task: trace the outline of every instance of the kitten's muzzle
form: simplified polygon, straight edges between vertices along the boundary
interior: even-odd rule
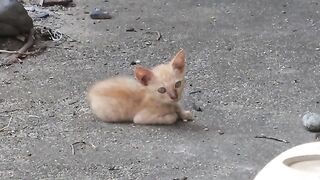
[[[172,91],[174,92],[168,92],[168,94],[171,99],[175,101],[178,100],[178,96],[177,91]]]

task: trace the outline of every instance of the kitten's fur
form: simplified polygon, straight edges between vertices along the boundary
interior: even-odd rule
[[[186,66],[185,63],[185,54],[182,48],[168,64],[161,64],[151,69],[144,68],[141,66],[137,66],[135,70],[135,75],[136,79],[125,77],[121,77],[111,78],[97,83],[89,90],[88,97],[93,113],[100,119],[106,122],[121,122],[132,121],[138,124],[171,124],[176,122],[178,118],[185,119],[191,119],[192,117],[191,113],[182,109],[178,103],[182,96],[184,85],[184,78]]]

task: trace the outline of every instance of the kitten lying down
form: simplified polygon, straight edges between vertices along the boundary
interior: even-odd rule
[[[182,95],[185,82],[184,78],[186,66],[184,50],[181,49],[169,63],[165,64],[160,64],[152,69],[148,69],[138,65],[135,70],[135,79],[127,77],[117,77],[108,79],[98,82],[92,86],[88,93],[88,99],[93,113],[100,119],[106,122],[132,122],[139,124],[173,124],[179,119],[188,120],[192,119],[192,114],[188,111],[184,111],[178,103]]]

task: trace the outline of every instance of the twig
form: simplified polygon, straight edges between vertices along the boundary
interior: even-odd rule
[[[198,91],[193,91],[188,94],[192,95],[191,94],[201,93],[203,91],[200,90],[196,90]]]
[[[95,151],[96,147],[97,146],[95,146],[91,143],[87,143],[83,141],[79,141],[75,142],[70,145],[71,147],[72,154],[75,155],[75,152],[74,145],[81,143],[85,145],[90,145]]]
[[[0,132],[4,131],[5,129],[9,127],[11,122],[13,118],[11,115],[9,122],[8,123],[8,124],[0,129]]]
[[[12,51],[4,50],[0,50],[0,53],[16,54],[21,55],[33,55],[38,53],[42,50],[46,48],[47,47],[41,47],[33,51],[27,52]]]
[[[13,51],[5,50],[0,50],[0,53],[4,53],[15,54],[21,54],[17,51]]]
[[[16,112],[14,111],[24,110],[21,108],[19,109],[15,109],[2,111],[1,110],[0,114],[5,113]]]
[[[72,154],[75,155],[75,151],[74,146],[75,145],[80,143],[85,144],[87,143],[83,141],[77,141],[79,142],[75,142],[70,145],[71,147]]]
[[[280,142],[287,143],[288,143],[290,142],[286,140],[273,137],[262,135],[258,135],[254,137],[257,138],[261,138],[273,140]]]

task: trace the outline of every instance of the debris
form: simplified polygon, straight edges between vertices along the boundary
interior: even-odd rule
[[[129,27],[125,29],[127,30],[125,31],[130,32],[136,32],[136,31],[133,27]]]
[[[112,17],[109,12],[107,12],[99,8],[95,8],[90,14],[90,17],[93,19],[111,19]]]
[[[111,171],[114,170],[119,170],[119,168],[115,166],[111,166],[107,169]]]
[[[78,102],[79,102],[79,100],[75,100],[70,102],[69,101],[68,105],[72,105]]]
[[[146,41],[145,43],[146,45],[150,45],[153,44],[149,41]]]
[[[17,1],[9,0],[1,0],[0,3],[0,21],[1,27],[0,36],[16,36],[21,34],[28,33],[33,27],[33,21],[31,17],[30,17],[22,4]],[[12,19],[14,16],[14,22]]]
[[[181,178],[175,178],[172,180],[185,180],[189,179],[185,176]]]
[[[258,135],[254,137],[256,138],[260,138],[274,140],[280,142],[289,143],[289,141],[283,139],[279,139],[274,137],[266,136],[262,134],[263,135]]]
[[[39,0],[39,4],[42,6],[48,6],[59,5],[66,6],[70,4],[70,3],[74,1],[72,0]]]
[[[3,113],[9,113],[17,111],[24,110],[21,108],[16,108],[18,109],[7,110],[1,111],[0,114]]]
[[[49,13],[45,12],[41,12],[36,16],[39,18],[44,18],[42,19],[49,17]]]
[[[9,127],[11,122],[13,118],[11,115],[9,122],[8,123],[8,124],[0,129],[0,132],[4,131],[5,129]]]
[[[192,104],[193,109],[199,112],[202,112],[203,111],[201,107],[195,103]]]
[[[139,60],[135,60],[137,61],[133,61],[129,64],[131,65],[135,65],[141,63],[141,61]]]
[[[189,93],[189,95],[199,93],[203,92],[200,90],[196,90],[198,91],[193,91]]]
[[[28,33],[28,39],[26,43],[18,50],[19,54],[15,54],[11,55],[8,57],[6,57],[6,62],[2,64],[0,64],[0,66],[9,65],[22,61],[18,58],[22,55],[19,53],[23,53],[26,51],[32,46],[34,42],[34,39],[33,34],[34,36],[33,21],[31,17],[30,17],[25,9],[22,4],[17,1],[7,0],[1,0],[0,3],[0,21],[1,27],[3,26],[8,28],[3,28],[0,32],[0,36],[15,36],[24,34]],[[12,17],[15,17],[15,21],[11,21]]]
[[[62,33],[58,30],[54,30],[50,28],[42,26],[42,27],[36,29],[38,35],[39,33],[40,35],[40,37],[44,40],[60,41],[63,37],[64,34]]]
[[[23,7],[26,8],[24,9],[30,12],[34,12],[35,10],[36,9],[32,6],[27,6]]]
[[[72,154],[75,155],[75,151],[74,146],[77,144],[81,144],[85,145],[89,144],[93,149],[96,149],[96,146],[92,145],[94,144],[83,142],[85,141],[78,141],[76,142],[75,142],[70,145],[71,147]]]
[[[223,135],[225,133],[223,131],[219,129],[218,132],[219,135]]]
[[[82,144],[87,144],[83,141],[80,141],[73,143],[70,145],[71,147],[72,154],[75,155],[75,152],[74,145],[81,143]]]
[[[162,37],[161,33],[158,31],[149,31],[145,33],[153,34],[153,33],[157,34],[157,36],[156,40],[159,41]]]
[[[309,131],[312,132],[320,132],[320,115],[316,113],[307,112],[303,117],[302,119],[304,127]]]

